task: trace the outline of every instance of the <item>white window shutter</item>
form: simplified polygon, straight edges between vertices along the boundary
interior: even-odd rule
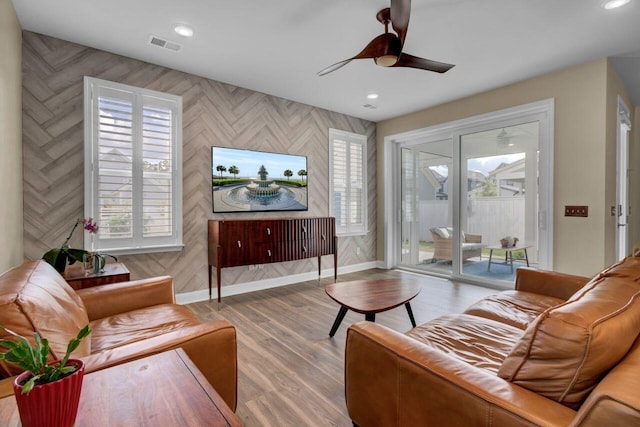
[[[366,147],[367,141],[366,136],[333,129],[330,129],[330,211],[336,217],[336,231],[338,235],[358,235],[367,233],[367,221],[368,217],[367,208]]]
[[[143,137],[143,237],[150,237],[169,236],[172,232],[172,212],[171,207],[173,203],[172,183],[172,110],[164,108],[144,105],[143,110],[142,130]]]
[[[180,97],[93,78],[85,77],[85,216],[95,218],[100,228],[96,236],[85,236],[85,248],[89,250],[103,250],[109,253],[139,253],[178,250],[182,249],[181,170],[181,120],[182,106]]]
[[[98,132],[97,203],[98,213],[95,217],[100,226],[100,239],[111,239],[132,238],[133,188],[132,178],[133,154],[133,102],[111,98],[106,96],[98,96]]]

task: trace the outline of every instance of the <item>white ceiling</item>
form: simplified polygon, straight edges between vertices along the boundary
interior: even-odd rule
[[[390,6],[388,0],[87,0],[12,0],[23,29],[55,37],[265,93],[374,121],[380,121],[549,72],[609,56],[623,56],[640,51],[640,0],[616,10],[606,11],[600,7],[602,0],[413,0],[411,17],[404,52],[457,65],[447,74],[439,74],[415,69],[378,67],[370,60],[358,60],[329,75],[319,77],[315,74],[326,66],[355,55],[372,39],[383,32],[383,26],[374,18],[379,9]],[[178,53],[147,44],[151,34],[183,45]],[[171,28],[180,21],[195,28],[195,36],[189,40],[176,35]],[[374,91],[380,94],[375,110],[365,108],[367,94]]]

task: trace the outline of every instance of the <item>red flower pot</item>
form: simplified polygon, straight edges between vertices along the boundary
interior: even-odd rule
[[[81,391],[84,371],[84,362],[77,359],[68,359],[67,366],[71,365],[76,367],[76,371],[65,377],[54,382],[35,386],[28,394],[22,394],[22,385],[32,374],[28,371],[24,372],[15,379],[13,386],[21,421],[23,427],[69,427],[74,425],[77,413]]]

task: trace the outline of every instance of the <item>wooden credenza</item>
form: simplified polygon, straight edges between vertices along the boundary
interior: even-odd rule
[[[221,303],[221,269],[227,267],[272,263],[318,257],[318,274],[321,275],[321,256],[334,254],[334,280],[337,280],[337,239],[335,233],[335,217],[319,217],[315,218],[304,218],[233,220],[208,220],[208,229],[209,296],[212,297],[212,267],[217,269],[217,278],[218,303]]]

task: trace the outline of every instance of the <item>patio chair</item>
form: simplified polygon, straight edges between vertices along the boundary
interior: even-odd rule
[[[437,227],[430,229],[434,243],[434,253],[432,258],[432,262],[436,262],[438,260],[452,260],[452,239],[453,229],[450,227]],[[462,260],[464,261],[470,258],[477,257],[481,257],[482,248],[486,245],[482,245],[482,235],[467,234],[462,232],[463,241],[462,246]]]

